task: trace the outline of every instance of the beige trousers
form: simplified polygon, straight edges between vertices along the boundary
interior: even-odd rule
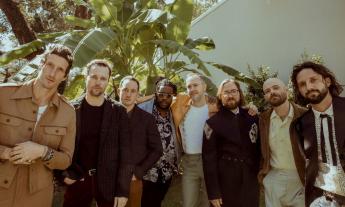
[[[296,170],[284,170],[272,169],[265,177],[263,181],[264,188],[265,192],[265,199],[266,207],[304,207],[305,203],[304,188],[299,178],[298,174]]]

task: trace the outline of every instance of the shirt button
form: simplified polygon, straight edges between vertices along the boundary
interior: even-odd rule
[[[56,133],[60,132],[58,131],[60,130],[55,130]]]
[[[35,110],[33,110],[33,114],[36,114],[38,112]]]
[[[8,180],[4,180],[4,184],[8,184]]]
[[[6,119],[6,122],[10,122],[10,119]]]
[[[32,131],[32,128],[30,127],[29,126],[28,131]]]

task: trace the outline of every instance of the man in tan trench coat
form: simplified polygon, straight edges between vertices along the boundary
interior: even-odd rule
[[[0,197],[0,207],[48,207],[52,206],[53,191],[53,169],[66,169],[70,164],[74,149],[75,131],[75,114],[74,110],[61,95],[57,93],[57,89],[60,83],[66,79],[72,64],[73,60],[71,52],[67,47],[59,46],[54,48],[46,54],[42,61],[41,70],[37,78],[21,85],[13,84],[4,84],[0,85]]]

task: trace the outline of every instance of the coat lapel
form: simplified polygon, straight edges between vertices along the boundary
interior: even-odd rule
[[[336,137],[338,145],[338,149],[339,147],[340,149],[344,147],[345,133],[345,127],[342,126],[344,119],[345,115],[345,111],[343,108],[345,105],[340,98],[336,97],[333,97],[333,103],[334,117],[334,121],[336,132]]]
[[[103,112],[101,128],[100,135],[100,144],[99,146],[101,150],[103,145],[103,144],[105,140],[107,137],[107,133],[111,132],[113,130],[108,130],[110,129],[116,127],[111,125],[115,123],[112,122],[113,117],[113,113],[114,113],[112,110],[112,103],[106,99],[105,100]]]

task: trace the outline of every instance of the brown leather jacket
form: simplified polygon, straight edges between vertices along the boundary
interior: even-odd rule
[[[259,128],[261,141],[262,161],[261,169],[258,175],[258,180],[261,185],[264,178],[271,169],[270,161],[271,157],[269,143],[269,137],[270,117],[273,109],[269,109],[261,114],[259,117]],[[297,134],[293,132],[292,125],[290,125],[290,137],[295,163],[298,173],[303,185],[305,182],[305,160],[303,154],[301,150],[301,146],[298,140]],[[306,112],[306,109],[294,103],[291,103],[294,109],[293,121],[298,118]]]
[[[173,118],[176,130],[176,134],[178,142],[179,142],[180,146],[182,146],[182,140],[181,136],[180,125],[183,121],[191,105],[191,101],[192,101],[188,95],[183,93],[179,93],[176,97],[171,106],[172,114],[173,114]],[[218,113],[218,107],[216,101],[214,102],[216,103],[210,103],[209,98],[210,97],[206,96],[206,101],[208,105],[209,113],[209,117],[213,116],[217,111]]]
[[[0,84],[0,154],[7,147],[13,148],[15,144],[27,141],[32,141],[49,147],[54,149],[54,155],[51,160],[44,162],[39,159],[34,163],[28,166],[29,170],[29,180],[30,192],[33,193],[38,191],[53,184],[53,169],[65,169],[70,165],[73,154],[75,138],[75,113],[73,108],[63,97],[56,93],[53,97],[46,110],[39,121],[36,123],[38,106],[32,101],[33,95],[32,89],[33,87],[33,80],[22,85],[12,84]],[[10,161],[0,160],[0,187],[9,188],[15,176],[19,165],[13,165]]]

